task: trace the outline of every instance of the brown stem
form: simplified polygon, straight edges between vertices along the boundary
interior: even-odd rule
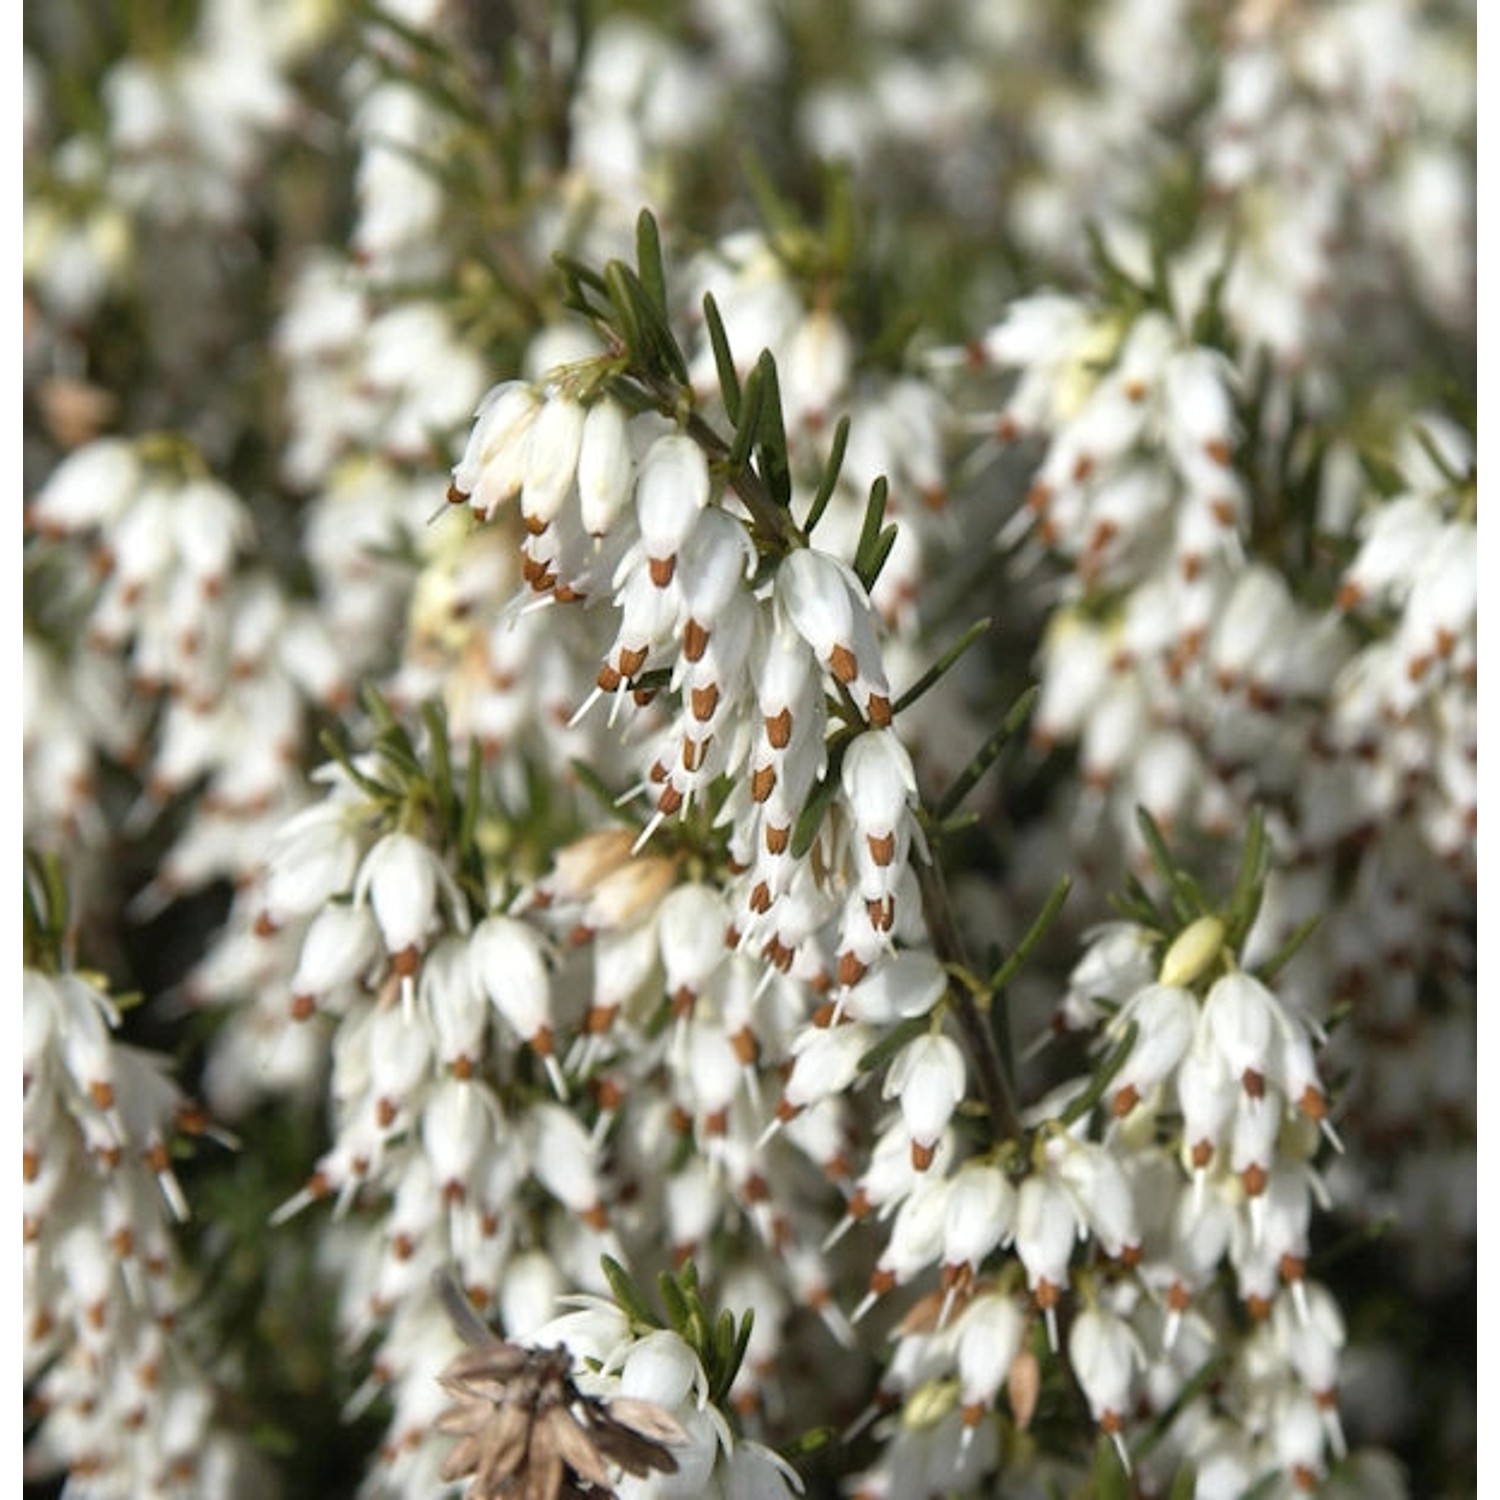
[[[1023,1130],[989,1021],[976,1002],[974,995],[960,982],[950,979],[948,994],[978,1076],[980,1088],[997,1140],[1019,1142]],[[942,963],[968,967],[939,864],[912,861],[922,898],[924,915],[936,956]]]

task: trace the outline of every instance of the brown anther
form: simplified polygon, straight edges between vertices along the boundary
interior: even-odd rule
[[[610,664],[607,663],[600,668],[596,678],[596,685],[604,692],[615,692],[620,687],[622,680],[620,672]]]
[[[871,693],[867,705],[867,716],[871,724],[878,728],[888,727],[892,721],[893,714],[890,700],[882,695]]]
[[[692,772],[697,769],[708,741],[699,742],[689,738],[684,738],[681,750],[681,762],[685,770]]]
[[[877,932],[886,932],[892,929],[894,922],[894,898],[889,896],[881,900],[872,900],[865,903],[871,925]]]
[[[29,1183],[33,1182],[37,1179],[40,1169],[40,1157],[38,1153],[32,1150],[23,1150],[23,1181]]]
[[[819,1029],[825,1029],[832,1025],[834,1021],[836,1007],[834,1002],[828,1001],[816,1007],[810,1019],[813,1026]]]
[[[1194,1144],[1191,1150],[1190,1157],[1193,1169],[1202,1170],[1207,1169],[1213,1159],[1214,1145],[1205,1138]]]
[[[551,1057],[554,1053],[554,1035],[550,1026],[539,1026],[529,1039],[528,1044],[533,1052],[540,1057]]]
[[[1075,460],[1071,474],[1072,480],[1076,483],[1082,483],[1088,479],[1094,470],[1096,465],[1094,457],[1088,454],[1080,454]]]
[[[669,783],[664,785],[658,800],[658,809],[664,814],[670,816],[679,811],[683,802],[682,793],[674,786]]]
[[[802,1106],[793,1104],[784,1097],[778,1102],[775,1112],[775,1116],[778,1121],[785,1123],[797,1117],[802,1111]]]
[[[1149,388],[1143,380],[1136,378],[1125,382],[1123,389],[1125,396],[1130,402],[1138,404],[1146,398]]]
[[[1240,1173],[1241,1184],[1248,1197],[1257,1197],[1264,1193],[1268,1184],[1268,1174],[1265,1168],[1253,1162]]]
[[[1058,1305],[1060,1297],[1061,1288],[1044,1277],[1039,1279],[1038,1283],[1033,1293],[1033,1299],[1038,1307],[1044,1310]]]
[[[765,717],[764,724],[769,744],[776,749],[784,749],[789,744],[793,725],[793,718],[789,708],[783,707],[777,714]]]
[[[559,584],[554,591],[554,598],[559,603],[571,603],[581,601],[585,596],[569,584]]]
[[[776,771],[774,765],[768,765],[752,772],[750,786],[752,801],[761,803],[767,800],[776,783]]]
[[[127,1226],[122,1226],[111,1234],[109,1238],[109,1244],[117,1258],[122,1260],[131,1256],[135,1247],[135,1239],[132,1230]]]
[[[877,1296],[882,1296],[894,1289],[897,1284],[897,1276],[893,1270],[886,1268],[878,1268],[871,1274],[868,1290]]]
[[[1111,1112],[1117,1118],[1123,1118],[1129,1114],[1140,1101],[1140,1095],[1134,1084],[1128,1084],[1114,1092],[1111,1103]]]
[[[935,1143],[926,1144],[913,1140],[910,1147],[910,1154],[913,1167],[917,1172],[925,1172],[930,1167],[935,1155]]]
[[[711,633],[695,619],[690,618],[684,626],[682,640],[683,656],[690,662],[697,662],[703,657]]]
[[[759,1051],[756,1037],[747,1024],[730,1037],[731,1046],[739,1062],[746,1066],[753,1065],[757,1059]]]
[[[669,1126],[673,1133],[682,1136],[689,1134],[692,1130],[693,1120],[691,1113],[682,1106],[674,1104],[669,1113]]]
[[[1252,1068],[1247,1068],[1243,1072],[1241,1082],[1245,1093],[1248,1097],[1258,1100],[1264,1098],[1266,1083],[1264,1074]]]
[[[399,1112],[399,1107],[395,1102],[387,1098],[382,1097],[376,1104],[376,1121],[383,1130],[391,1127]]]
[[[109,1081],[95,1080],[90,1082],[88,1090],[91,1099],[96,1107],[101,1111],[107,1111],[113,1108],[115,1100],[115,1092],[113,1086]]]
[[[686,985],[680,985],[671,997],[671,1006],[672,1014],[675,1019],[682,1019],[692,1015],[697,999],[696,991]]]
[[[762,956],[781,972],[786,972],[790,967],[794,955],[792,949],[782,943],[778,937],[772,937],[762,949]]]
[[[1024,503],[1027,509],[1038,515],[1042,513],[1048,506],[1052,497],[1052,491],[1049,485],[1043,482],[1037,482],[1029,488],[1024,498]]]
[[[393,1238],[391,1248],[394,1258],[399,1261],[404,1262],[410,1259],[416,1250],[416,1240],[410,1235],[404,1232],[397,1232]]]
[[[762,880],[751,890],[747,903],[751,910],[759,914],[764,914],[770,907],[772,899],[768,883]]]
[[[706,722],[713,717],[719,698],[719,687],[712,683],[706,686],[692,689],[690,699],[692,714],[699,722]]]
[[[618,1109],[625,1099],[625,1090],[615,1078],[605,1077],[594,1081],[593,1091],[601,1111],[612,1112]]]
[[[1181,1281],[1174,1281],[1167,1293],[1167,1305],[1172,1312],[1183,1313],[1191,1303],[1192,1293]]]
[[[391,957],[392,968],[396,974],[406,977],[416,973],[420,965],[420,953],[415,945],[409,945]]]
[[[648,655],[648,647],[636,647],[619,651],[617,658],[618,669],[624,678],[629,679],[634,678],[640,671],[644,665]]]
[[[523,511],[523,520],[526,531],[533,536],[539,536],[546,532],[550,524],[550,521],[528,514]]]
[[[866,840],[870,855],[875,864],[883,868],[890,866],[895,857],[896,842],[894,832],[879,837],[867,835]]]
[[[853,651],[841,644],[836,644],[829,653],[829,667],[838,681],[846,685],[854,680],[858,675],[858,666]]]
[[[1300,1110],[1306,1117],[1316,1122],[1321,1122],[1327,1115],[1327,1098],[1314,1084],[1308,1084],[1297,1102]]]
[[[1278,1265],[1279,1272],[1282,1278],[1286,1283],[1291,1284],[1304,1279],[1306,1272],[1306,1260],[1287,1252],[1281,1256]]]
[[[707,1115],[704,1121],[704,1130],[707,1135],[713,1137],[722,1137],[727,1133],[728,1113],[727,1108],[722,1108]]]
[[[1119,1433],[1122,1428],[1122,1422],[1119,1414],[1111,1410],[1106,1410],[1099,1419],[1100,1429],[1112,1437]]]
[[[160,1176],[168,1172],[171,1166],[170,1154],[162,1141],[156,1140],[142,1154],[143,1159],[149,1170],[155,1175]]]
[[[648,779],[652,784],[659,785],[666,781],[668,774],[667,768],[662,761],[658,760],[653,762],[648,772]]]
[[[1117,1258],[1120,1265],[1128,1269],[1133,1269],[1140,1264],[1143,1254],[1143,1247],[1139,1244],[1126,1244],[1121,1249]]]
[[[665,588],[671,581],[675,573],[676,559],[676,555],[666,558],[648,558],[648,570],[652,583],[659,588]]]
[[[466,1055],[461,1055],[450,1063],[449,1070],[452,1076],[459,1081],[467,1081],[474,1076],[475,1068],[474,1062]]]
[[[860,1221],[869,1216],[873,1209],[873,1205],[864,1187],[858,1187],[848,1201],[846,1208],[847,1216],[856,1221]]]
[[[587,1035],[599,1035],[609,1030],[619,1011],[619,1005],[590,1005],[585,1017],[584,1030]]]
[[[1451,658],[1457,644],[1457,638],[1455,633],[1445,627],[1439,626],[1435,638],[1435,648],[1437,656],[1445,661]]]
[[[838,955],[836,972],[838,983],[845,987],[851,987],[858,983],[867,971],[867,965],[850,949]]]
[[[280,924],[275,921],[268,912],[262,911],[256,918],[253,928],[254,935],[261,938],[268,938],[275,935],[279,930]]]
[[[1211,439],[1203,445],[1203,451],[1213,462],[1226,467],[1230,464],[1232,456],[1231,451],[1227,443],[1221,439]]]
[[[290,1016],[294,1021],[304,1022],[310,1019],[316,1014],[317,1008],[315,997],[309,994],[300,994],[292,997],[289,1009]]]
[[[608,1215],[602,1203],[597,1202],[580,1215],[584,1223],[601,1233],[609,1227]]]
[[[552,589],[556,581],[556,575],[552,571],[549,563],[528,557],[523,559],[522,570],[523,578],[536,593],[544,593]]]
[[[767,824],[764,831],[765,846],[768,852],[774,855],[779,855],[785,852],[789,846],[791,831],[790,824],[780,828]]]

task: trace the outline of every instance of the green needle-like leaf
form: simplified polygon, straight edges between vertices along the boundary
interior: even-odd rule
[[[918,678],[893,704],[893,713],[898,714],[916,702],[948,672],[956,663],[986,632],[992,624],[991,618],[986,617],[972,624],[967,631],[943,653],[941,657]]]
[[[804,535],[810,536],[821,518],[836,488],[846,450],[850,427],[850,420],[846,413],[838,419],[832,438],[829,456],[803,526]]]
[[[931,818],[935,826],[943,823],[958,807],[973,788],[999,757],[1004,748],[1019,730],[1029,715],[1040,690],[1035,685],[1021,695],[1012,706],[1001,725],[985,742],[947,792],[932,809]]]
[[[711,293],[705,293],[703,300],[703,312],[713,354],[722,398],[729,421],[738,428],[740,423],[741,391],[738,375],[720,313]]]

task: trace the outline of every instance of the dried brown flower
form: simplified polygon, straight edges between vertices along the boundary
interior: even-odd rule
[[[580,1393],[572,1379],[572,1358],[565,1348],[533,1349],[497,1338],[476,1316],[457,1288],[443,1283],[442,1294],[459,1332],[472,1345],[453,1359],[438,1379],[455,1401],[438,1419],[437,1428],[460,1439],[440,1471],[444,1481],[472,1476],[466,1500],[615,1500],[611,1465],[637,1476],[653,1471],[675,1472],[678,1464],[665,1443],[686,1441],[686,1434],[670,1415],[654,1403],[625,1398],[606,1401]]]

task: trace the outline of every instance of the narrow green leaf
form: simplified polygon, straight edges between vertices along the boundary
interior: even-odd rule
[[[607,1255],[601,1256],[601,1267],[616,1302],[635,1324],[649,1328],[658,1329],[664,1326],[660,1317],[652,1307],[639,1287],[620,1263]]]
[[[794,827],[790,846],[792,859],[798,860],[806,856],[817,836],[824,816],[838,789],[839,780],[837,763],[830,756],[830,762],[821,781],[815,785]]]
[[[650,369],[653,364],[639,314],[640,310],[633,289],[634,275],[623,262],[612,260],[606,265],[604,274],[605,288],[613,314],[614,325],[632,360],[639,367]]]
[[[984,634],[992,624],[991,618],[986,617],[972,624],[958,640],[948,647],[935,663],[893,703],[893,713],[898,714],[916,702],[948,672],[956,663]]]
[[[1093,1495],[1096,1500],[1131,1500],[1131,1483],[1112,1440],[1101,1432],[1095,1442],[1093,1470]]]
[[[655,218],[648,209],[642,208],[638,216],[636,228],[637,263],[641,284],[650,298],[659,317],[665,322],[668,314],[665,273],[659,231]]]
[[[1315,913],[1300,923],[1277,952],[1256,970],[1257,976],[1269,985],[1281,972],[1321,923],[1321,914]]]
[[[1155,1417],[1149,1428],[1130,1444],[1130,1452],[1133,1460],[1138,1462],[1146,1459],[1163,1440],[1184,1409],[1205,1392],[1214,1379],[1221,1373],[1227,1361],[1224,1355],[1214,1355],[1205,1360],[1178,1391],[1168,1406]]]
[[[765,391],[761,367],[758,363],[747,376],[740,401],[737,424],[726,462],[731,475],[736,475],[744,469],[756,438]]]
[[[703,312],[715,362],[720,389],[726,413],[731,423],[738,429],[740,421],[741,392],[739,378],[720,313],[711,293],[705,293],[703,300]]]
[[[874,480],[867,500],[860,533],[854,553],[854,569],[863,579],[866,566],[879,540],[884,519],[888,493],[888,481],[882,474]]]
[[[926,1016],[913,1016],[902,1020],[885,1032],[883,1036],[860,1057],[858,1067],[861,1073],[873,1072],[883,1067],[909,1043],[930,1030],[930,1019]]]
[[[1108,1087],[1125,1063],[1134,1047],[1139,1031],[1137,1022],[1128,1023],[1120,1040],[1102,1063],[1096,1069],[1088,1087],[1067,1107],[1059,1122],[1066,1127],[1082,1119],[1099,1103]]]
[[[762,375],[763,392],[757,424],[757,469],[773,500],[784,509],[791,504],[790,464],[784,427],[778,376],[774,359],[769,350],[763,350],[755,367]]]
[[[803,534],[810,536],[827,507],[835,490],[845,454],[850,428],[850,419],[846,413],[838,419],[832,438],[829,457],[820,479],[819,485],[803,525]]]
[[[881,532],[863,568],[857,567],[856,571],[867,591],[872,590],[888,558],[897,537],[897,527],[893,522]]]
[[[1060,911],[1071,890],[1072,877],[1064,874],[1054,886],[1042,908],[1013,952],[995,969],[986,986],[991,995],[1001,991],[1009,984],[1024,965]]]
[[[685,1337],[691,1321],[691,1310],[688,1301],[676,1279],[664,1271],[657,1278],[658,1288],[670,1327]]]
[[[801,229],[799,217],[774,185],[767,170],[757,154],[749,150],[743,158],[749,188],[760,216],[772,231],[783,234]]]
[[[481,801],[482,752],[477,738],[471,737],[469,741],[464,796],[457,836],[458,847],[462,856],[475,848],[477,824]]]
[[[330,730],[323,730],[319,736],[319,743],[330,758],[337,763],[350,781],[373,799],[384,804],[395,800],[399,794],[357,768],[345,747]]]
[[[1001,725],[984,743],[946,793],[931,810],[934,823],[940,824],[957,809],[964,799],[997,759],[1006,745],[1019,730],[1029,715],[1039,693],[1039,687],[1034,686],[1024,691],[1012,706]]]
[[[1264,810],[1258,805],[1252,807],[1235,883],[1225,914],[1226,945],[1236,951],[1241,947],[1259,911],[1269,866],[1270,851],[1265,829]]]
[[[1184,1460],[1174,1476],[1167,1500],[1193,1500],[1197,1493],[1197,1470],[1192,1460]]]

